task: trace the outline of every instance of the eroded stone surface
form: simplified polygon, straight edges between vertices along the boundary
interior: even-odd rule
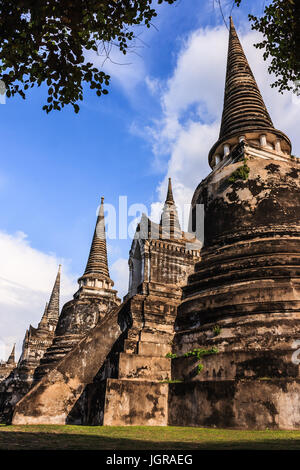
[[[265,379],[259,380],[248,380],[206,381],[169,384],[169,417],[168,424],[172,426],[200,426],[247,429],[300,429],[300,381],[293,379]]]
[[[150,426],[164,426],[168,424],[168,384],[159,383],[155,381],[151,382],[145,382],[141,381],[135,382],[128,380],[124,380],[108,379],[106,390],[106,398],[103,424],[113,426],[136,425],[143,425],[146,423]]]

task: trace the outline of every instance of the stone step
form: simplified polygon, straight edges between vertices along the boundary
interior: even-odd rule
[[[149,356],[161,357],[165,358],[167,353],[171,352],[171,346],[167,344],[150,342],[140,341],[138,344],[138,355]]]
[[[144,323],[144,327],[147,331],[147,328],[150,332],[152,330],[154,334],[157,331],[159,331],[166,334],[174,334],[174,322],[173,322],[169,324],[163,324],[162,322],[150,320],[147,318]]]
[[[140,341],[169,344],[170,349],[171,348],[171,344],[170,344],[173,338],[174,334],[174,332],[170,333],[157,331],[156,332],[148,331],[142,331],[140,335]]]
[[[109,426],[142,425],[165,426],[168,424],[168,384],[148,381],[137,381],[122,379],[107,379],[106,390],[103,425]]]
[[[171,374],[171,359],[164,357],[152,357],[143,355],[120,353],[119,360],[119,379],[126,379],[124,378],[133,379],[162,380],[170,380]]]
[[[52,357],[56,357],[56,355],[64,355],[72,349],[73,348],[57,348],[53,349],[52,351],[52,349],[47,352],[44,357],[50,358]]]

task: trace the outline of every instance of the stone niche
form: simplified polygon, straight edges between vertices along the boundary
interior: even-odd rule
[[[129,260],[129,281],[128,296],[132,296],[138,293],[138,289],[144,280],[144,276],[145,256],[144,250],[139,241],[134,241]]]

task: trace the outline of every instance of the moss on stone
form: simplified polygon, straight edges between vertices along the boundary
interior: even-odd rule
[[[186,352],[184,355],[184,357],[195,357],[200,358],[206,355],[209,355],[216,354],[219,352],[217,348],[213,347],[210,349],[204,349],[196,348],[191,351]]]
[[[240,179],[245,180],[247,180],[249,176],[250,169],[248,165],[247,164],[247,160],[245,157],[243,161],[244,162],[242,166],[238,168],[233,172],[229,178],[228,182],[232,183]]]

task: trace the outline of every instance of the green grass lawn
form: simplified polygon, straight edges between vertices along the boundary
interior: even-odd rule
[[[248,431],[183,427],[163,427],[131,426],[127,427],[85,426],[30,425],[26,426],[4,426],[0,427],[0,449],[20,450],[27,449],[46,449],[127,450],[185,450],[208,449],[212,450],[237,449],[252,449],[271,450],[276,449],[285,450],[300,449],[300,431],[275,431],[271,430],[259,431]]]

